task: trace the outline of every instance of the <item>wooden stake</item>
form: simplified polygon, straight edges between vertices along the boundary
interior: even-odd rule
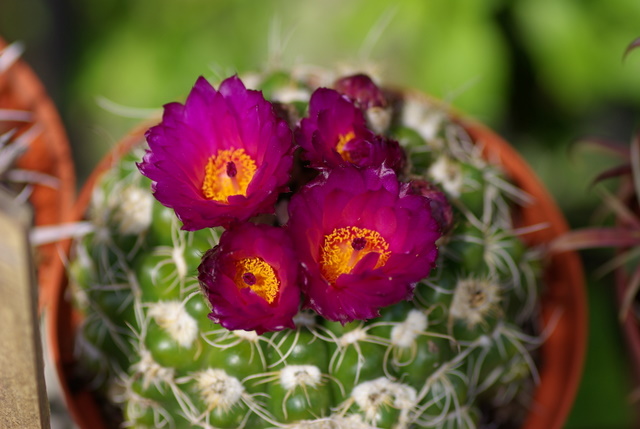
[[[41,429],[50,427],[49,408],[44,379],[44,368],[37,310],[37,296],[34,272],[31,259],[31,249],[27,238],[32,216],[31,212],[26,206],[18,205],[8,193],[0,189],[0,428]]]

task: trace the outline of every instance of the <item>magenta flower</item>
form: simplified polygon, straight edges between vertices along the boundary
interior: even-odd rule
[[[235,220],[243,221],[261,213],[272,213],[279,193],[285,191],[292,165],[292,136],[286,122],[277,118],[271,105],[260,92],[246,89],[238,77],[234,76],[225,80],[217,91],[202,77],[198,79],[184,105],[177,103],[166,104],[162,122],[147,131],[148,150],[138,167],[143,174],[152,180],[152,189],[156,198],[164,205],[173,209],[186,230],[197,230],[207,227],[228,226]]]
[[[299,277],[299,264],[289,237],[284,229],[262,224],[243,223],[235,225],[223,233],[217,246],[206,252],[199,267],[199,274],[198,278],[204,293],[211,305],[210,319],[230,330],[255,330],[258,334],[294,327],[293,318],[298,313],[300,300]]]
[[[344,77],[337,80],[334,85],[335,89],[340,93],[345,95],[354,101],[357,106],[364,110],[374,107],[385,107],[387,103],[385,96],[378,86],[374,83],[370,77],[364,74],[358,74],[350,76]]]
[[[397,141],[378,135],[372,135],[368,139],[358,138],[351,140],[344,145],[342,157],[345,161],[359,167],[378,167],[384,165],[400,175],[406,166],[406,156],[404,151]]]
[[[296,140],[303,150],[302,157],[310,162],[311,167],[319,169],[328,169],[347,164],[353,164],[359,167],[378,167],[384,163],[390,168],[398,171],[405,166],[404,153],[397,142],[376,135],[367,128],[365,119],[361,110],[348,98],[331,89],[319,88],[311,96],[309,106],[309,117],[303,119],[295,132]]]
[[[436,241],[440,236],[439,227],[432,216],[429,200],[410,191],[408,184],[401,184],[393,171],[385,167],[361,169],[350,166],[344,166],[324,173],[293,196],[289,205],[290,220],[287,227],[305,271],[306,280],[303,285],[303,291],[306,295],[305,306],[313,309],[325,318],[344,323],[357,319],[370,319],[378,316],[380,308],[411,298],[415,283],[427,276],[434,265],[437,255]]]

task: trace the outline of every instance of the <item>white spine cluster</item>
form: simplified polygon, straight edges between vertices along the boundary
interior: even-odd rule
[[[431,142],[435,140],[438,132],[441,129],[444,118],[444,110],[436,108],[428,108],[423,99],[413,98],[409,98],[405,101],[402,113],[402,122],[407,126],[416,130],[426,142]]]
[[[256,343],[257,342],[259,338],[258,334],[254,331],[234,330],[236,331],[232,331],[232,334],[242,340],[247,341],[252,343]]]
[[[172,368],[167,368],[160,365],[154,360],[150,352],[144,348],[140,352],[140,360],[131,366],[135,373],[141,374],[143,388],[147,388],[152,384],[158,386],[162,383],[170,383],[174,381],[175,370]]]
[[[209,411],[219,407],[226,411],[232,408],[241,398],[244,392],[244,388],[241,382],[237,378],[230,376],[223,370],[210,368],[203,371],[196,373],[193,377],[196,383],[197,388],[204,402],[207,406]]]
[[[373,421],[380,410],[381,407],[388,406],[401,410],[407,411],[414,407],[417,395],[415,389],[410,386],[400,383],[392,381],[385,377],[381,377],[374,380],[364,382],[354,387],[350,396],[365,414],[365,421]]]
[[[350,345],[357,344],[358,342],[365,341],[368,337],[366,330],[360,327],[348,332],[342,335],[339,339],[338,344],[342,347],[346,347]]]
[[[280,383],[288,392],[299,386],[301,387],[306,386],[316,388],[321,382],[322,374],[319,368],[313,365],[290,365],[283,368],[280,372]]]
[[[198,327],[197,322],[185,309],[182,303],[178,301],[163,301],[151,304],[148,311],[148,315],[153,318],[158,325],[163,329],[179,344],[186,348],[190,348],[198,336]]]
[[[114,219],[117,223],[118,227],[118,232],[124,235],[135,235],[146,231],[151,223],[152,218],[153,196],[147,190],[133,185],[129,185],[113,192],[109,200],[109,205],[114,215]]]
[[[500,295],[500,288],[498,284],[489,280],[469,278],[458,280],[450,309],[450,315],[453,319],[462,320],[471,328],[485,322],[487,317],[495,313],[499,309]]]
[[[407,318],[402,322],[396,325],[392,329],[390,339],[393,346],[400,348],[409,348],[414,344],[417,337],[426,330],[428,324],[426,315],[419,310],[413,309],[407,314]]]
[[[291,425],[286,426],[287,429],[375,429],[377,428],[362,421],[361,415],[353,414],[348,416],[334,415],[330,417],[311,420],[301,421]]]
[[[428,175],[435,183],[440,184],[447,193],[455,198],[460,197],[464,181],[464,176],[460,164],[456,161],[446,155],[441,155],[428,170]]]
[[[367,109],[365,113],[366,117],[367,123],[375,133],[382,134],[387,131],[390,125],[392,117],[392,113],[390,109],[387,108],[374,106]]]

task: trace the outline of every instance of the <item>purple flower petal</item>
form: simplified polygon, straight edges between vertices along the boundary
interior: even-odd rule
[[[266,225],[255,225],[251,223],[241,223],[222,233],[219,244],[204,255],[199,270],[198,278],[204,293],[211,305],[210,319],[230,330],[255,330],[258,334],[294,327],[293,318],[299,310],[300,297],[299,280],[299,264],[289,237],[283,229]]]
[[[335,82],[334,87],[340,93],[345,95],[351,99],[363,110],[374,107],[385,107],[387,103],[384,95],[378,86],[374,83],[370,77],[364,74],[357,74],[341,78]]]
[[[309,105],[309,117],[303,119],[295,132],[296,140],[303,150],[302,155],[303,159],[310,161],[311,167],[318,169],[330,169],[342,165],[351,164],[361,167],[378,167],[383,164],[399,172],[405,165],[405,155],[398,143],[375,134],[366,127],[366,122],[362,112],[351,100],[334,90],[325,88],[319,88],[312,94]]]
[[[149,149],[138,167],[143,174],[151,179],[154,196],[164,205],[173,209],[183,224],[183,229],[194,230],[217,226],[228,226],[235,221],[245,221],[258,214],[272,213],[279,194],[286,191],[293,160],[293,152],[291,132],[285,121],[277,118],[272,107],[258,91],[247,90],[237,75],[225,80],[217,91],[202,77],[198,79],[184,104],[172,103],[166,105],[161,123],[146,132]]]
[[[307,281],[302,291],[306,294],[305,306],[313,309],[325,318],[344,323],[357,319],[369,319],[378,315],[379,309],[412,297],[414,284],[428,275],[435,263],[437,255],[436,240],[440,237],[439,226],[432,215],[429,198],[409,192],[407,184],[400,184],[394,172],[386,167],[360,169],[353,166],[342,166],[324,173],[292,197],[289,206],[289,221],[287,228],[303,266]]]

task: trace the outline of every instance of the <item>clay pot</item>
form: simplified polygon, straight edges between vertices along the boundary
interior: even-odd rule
[[[562,429],[574,401],[582,371],[586,348],[586,301],[583,272],[579,256],[574,251],[551,256],[545,274],[545,288],[542,300],[542,326],[551,328],[550,334],[541,347],[539,368],[541,380],[535,391],[529,415],[526,420],[524,429]],[[553,200],[527,164],[504,140],[487,128],[471,121],[459,120],[473,139],[483,145],[486,156],[493,160],[499,160],[515,183],[534,198],[535,202],[521,211],[519,226],[545,224],[549,227],[525,236],[531,244],[543,245],[568,230],[568,225]],[[65,298],[66,283],[62,277],[57,287],[55,303],[49,313],[50,345],[72,416],[81,428],[106,428],[94,396],[80,384],[74,383],[73,330],[79,321],[79,316]],[[76,216],[81,217],[85,210],[96,177],[110,165],[113,160],[133,145],[143,140],[141,128],[126,137],[116,149],[103,160],[81,192],[76,209]]]
[[[39,79],[24,61],[18,60],[6,71],[0,74],[0,109],[19,110],[29,112],[31,116],[30,122],[14,121],[0,121],[0,134],[14,129],[18,137],[34,126],[39,127],[39,133],[31,143],[26,152],[17,161],[16,168],[45,174],[56,179],[57,183],[54,187],[38,184],[34,185],[29,200],[33,208],[35,226],[54,225],[70,221],[72,217],[72,208],[75,196],[75,173],[71,151],[65,131],[57,111]],[[58,280],[64,269],[56,243],[38,246],[34,255],[40,289],[40,307],[52,300],[51,294],[57,286]],[[0,51],[6,47],[7,43],[0,39]]]

